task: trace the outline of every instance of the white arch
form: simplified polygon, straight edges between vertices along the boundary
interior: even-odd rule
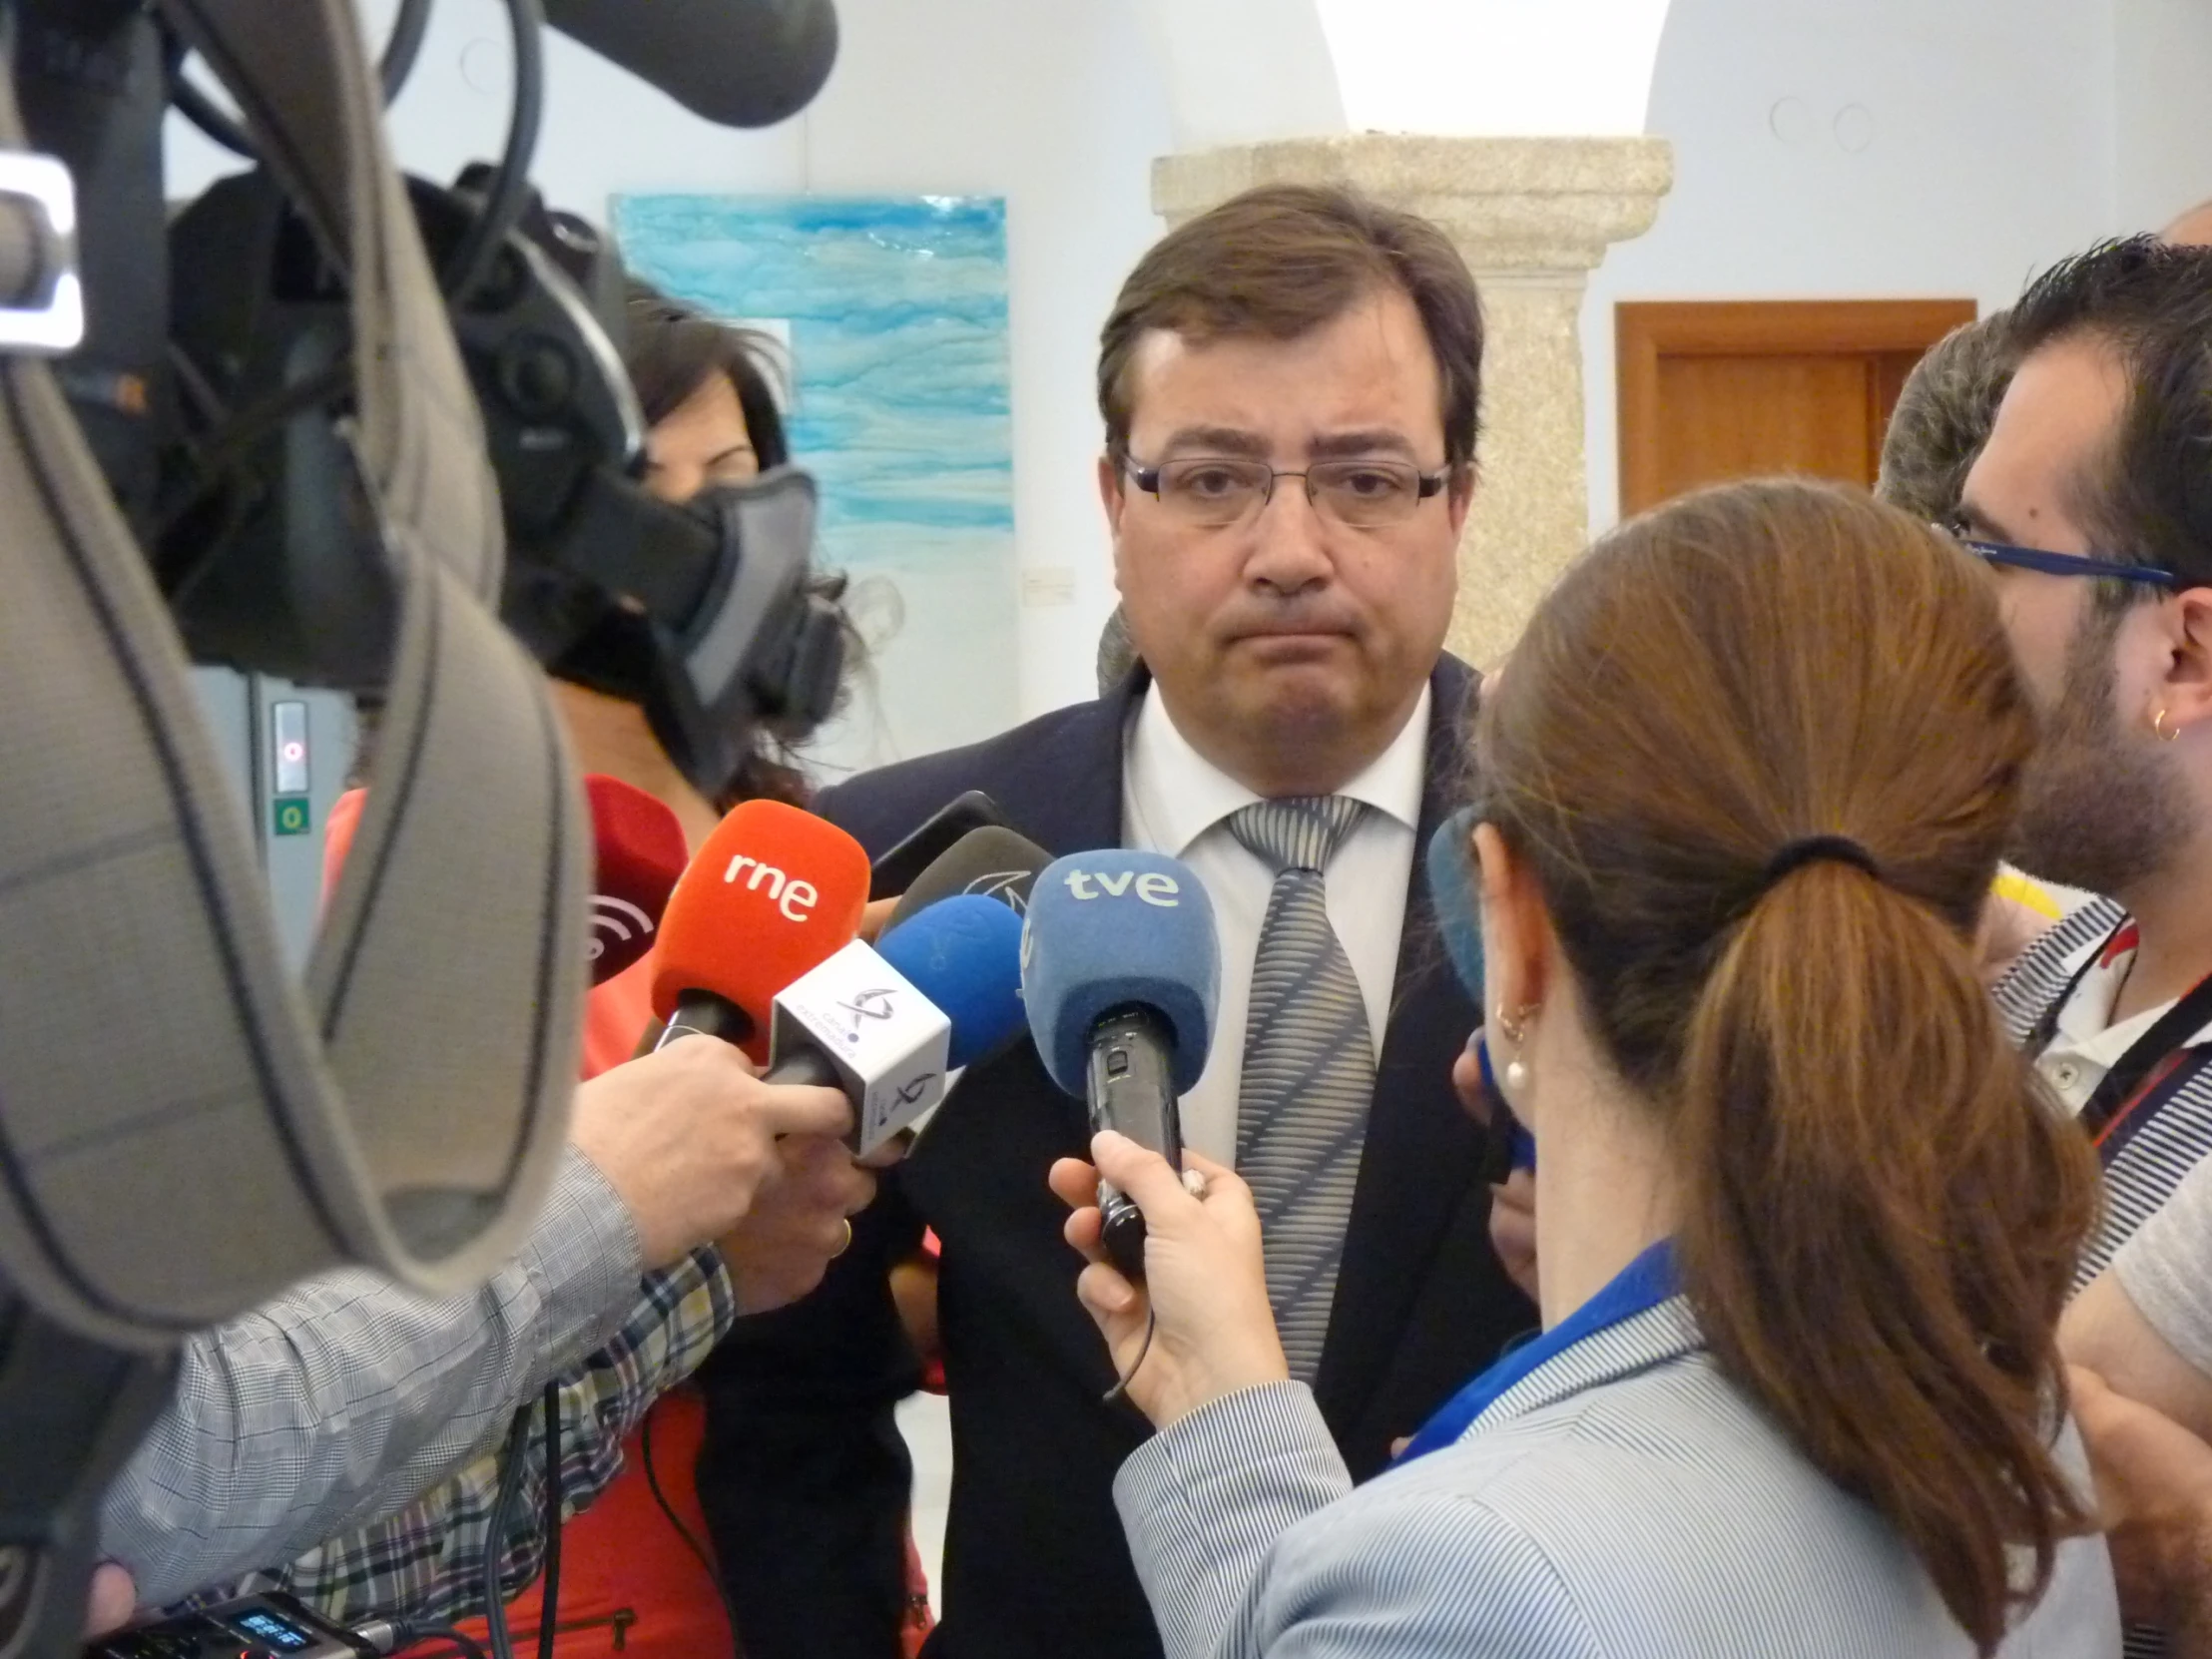
[[[1178,150],[1367,131],[1464,136],[1610,136],[1642,133],[1668,0],[1140,0],[1145,25],[1168,81]]]

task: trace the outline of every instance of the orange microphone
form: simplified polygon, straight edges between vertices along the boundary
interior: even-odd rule
[[[659,1044],[692,1035],[711,1035],[738,1044],[758,1063],[767,1063],[771,1008],[777,994],[852,940],[859,930],[870,880],[868,855],[855,839],[833,825],[783,803],[753,800],[728,814],[689,864],[669,900],[658,938],[653,994],[655,1013],[668,1024]]]

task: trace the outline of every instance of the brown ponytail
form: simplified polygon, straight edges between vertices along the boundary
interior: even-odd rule
[[[2040,1096],[1977,980],[1970,941],[2013,816],[2034,727],[1982,573],[1938,536],[1864,497],[1808,483],[1761,483],[1704,492],[1620,528],[1569,574],[1539,612],[1477,728],[1486,815],[1532,865],[1610,1061],[1668,1119],[1682,1171],[1677,1251],[1684,1283],[1716,1358],[1830,1477],[1888,1518],[1983,1653],[1994,1650],[2017,1606],[2047,1584],[2057,1543],[2090,1520],[2047,1446],[2063,1383],[2053,1333],[2098,1190],[2087,1142]],[[1873,856],[1875,873],[1830,857],[1766,878],[1780,848],[1816,834],[1848,837]],[[2031,1552],[2032,1581],[2013,1578],[2007,1548]]]

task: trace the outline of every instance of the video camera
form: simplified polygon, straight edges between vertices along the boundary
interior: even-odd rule
[[[652,710],[679,766],[711,800],[746,759],[757,723],[800,737],[830,713],[840,671],[841,643],[834,610],[807,593],[815,501],[811,478],[789,466],[745,486],[716,488],[678,507],[642,489],[643,422],[621,360],[626,284],[619,257],[590,225],[524,194],[511,231],[471,281],[472,251],[505,188],[495,169],[477,167],[450,190],[410,178],[406,193],[435,270],[463,273],[447,283],[451,316],[499,485],[509,553],[500,614],[540,662],[550,667],[616,612],[635,620],[624,689]],[[172,223],[173,351],[193,439],[167,446],[154,550],[161,581],[194,659],[251,668],[298,683],[373,693],[390,659],[389,586],[331,511],[345,443],[333,418],[345,398],[346,294],[274,179],[259,170],[217,183]],[[234,279],[242,258],[272,277],[257,293]]]
[[[812,480],[794,467],[672,507],[642,490],[643,422],[622,365],[626,284],[619,255],[585,220],[546,209],[525,173],[542,102],[538,54],[517,25],[517,117],[501,164],[470,168],[451,190],[408,178],[407,198],[443,288],[498,480],[509,553],[501,616],[548,667],[618,609],[638,619],[624,686],[651,708],[683,771],[712,800],[748,755],[755,722],[801,737],[830,711],[842,650],[835,614],[805,592],[815,507]],[[388,595],[380,567],[330,514],[344,443],[333,421],[348,396],[346,289],[282,188],[266,168],[217,183],[170,224],[170,351],[177,418],[160,451],[154,550],[161,581],[195,659],[254,669],[301,684],[373,692],[389,662]],[[387,99],[403,87],[427,6],[414,0],[401,12],[381,77]],[[170,84],[214,137],[251,155],[251,141],[173,70]]]
[[[379,119],[421,49],[430,0],[402,0],[379,66],[346,0],[0,0],[0,546],[10,576],[0,646],[12,682],[0,714],[0,1659],[76,1648],[98,1495],[164,1399],[173,1347],[314,1270],[356,1261],[432,1295],[465,1290],[511,1254],[548,1188],[564,1137],[582,982],[588,820],[544,690],[544,668],[613,616],[637,643],[637,691],[685,772],[711,796],[765,724],[790,737],[827,715],[840,668],[836,617],[807,591],[815,491],[795,469],[672,507],[642,489],[643,421],[623,370],[621,262],[587,224],[545,208],[527,178],[543,107],[542,26],[561,28],[715,120],[757,126],[797,112],[828,76],[836,30],[828,0],[510,0],[517,96],[503,156],[446,189],[396,174]],[[378,699],[384,714],[366,812],[301,984],[283,965],[253,847],[203,727],[187,669],[212,663]],[[257,163],[173,214],[163,192],[163,125],[173,105]],[[186,73],[195,52],[230,93],[233,118]]]

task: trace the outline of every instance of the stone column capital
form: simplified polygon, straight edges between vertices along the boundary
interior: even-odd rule
[[[1344,184],[1399,209],[1419,213],[1444,228],[1476,273],[1585,272],[1599,265],[1608,246],[1648,231],[1673,178],[1671,145],[1655,137],[1487,138],[1368,133],[1274,141],[1160,158],[1153,166],[1153,205],[1172,227],[1243,191],[1271,183]]]

